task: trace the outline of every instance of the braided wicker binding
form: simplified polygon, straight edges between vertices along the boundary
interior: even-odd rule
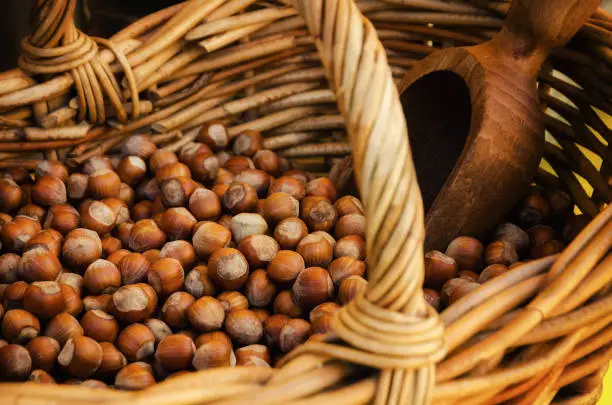
[[[423,278],[423,211],[410,153],[406,128],[394,81],[419,59],[440,47],[475,44],[491,37],[500,27],[509,2],[408,0],[297,0],[299,15],[284,1],[271,3],[252,0],[191,0],[147,16],[106,41],[90,39],[75,28],[70,16],[76,0],[37,0],[34,15],[35,32],[24,41],[20,69],[0,74],[0,85],[14,87],[0,94],[1,123],[9,129],[0,131],[0,167],[36,166],[39,150],[77,165],[118,145],[127,134],[151,126],[173,151],[194,139],[194,129],[212,119],[226,120],[233,136],[246,127],[263,131],[267,146],[313,170],[327,171],[330,158],[353,153],[355,173],[368,217],[369,290],[341,310],[332,323],[333,333],[323,341],[309,342],[288,355],[280,369],[238,368],[199,372],[169,380],[147,390],[133,393],[68,386],[0,385],[0,404],[78,403],[233,404],[472,404],[523,403],[592,404],[600,395],[602,375],[612,355],[612,296],[608,293],[612,275],[612,208],[605,208],[611,199],[609,129],[602,117],[611,112],[612,19],[602,11],[596,12],[567,49],[554,53],[539,79],[548,135],[544,162],[537,180],[543,187],[566,189],[584,215],[595,218],[562,254],[529,262],[487,283],[438,315],[425,305],[421,289]],[[84,129],[74,120],[82,117],[112,125]],[[54,74],[48,81],[35,82],[33,73]],[[601,167],[594,167],[584,154],[599,156]],[[341,140],[345,129],[351,146]],[[77,98],[68,100],[73,85]],[[98,51],[96,41],[109,50]]]

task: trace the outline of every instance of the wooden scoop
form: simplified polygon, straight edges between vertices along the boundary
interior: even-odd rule
[[[399,87],[410,138],[413,156],[426,210],[426,249],[444,249],[453,238],[460,235],[482,236],[501,221],[522,195],[526,186],[531,182],[539,164],[544,143],[544,128],[535,80],[543,63],[554,48],[562,47],[570,40],[599,5],[600,0],[514,0],[502,29],[492,40],[476,46],[447,49],[433,54],[420,62],[406,75]]]

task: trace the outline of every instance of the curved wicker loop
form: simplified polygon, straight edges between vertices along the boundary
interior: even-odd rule
[[[86,116],[91,123],[105,123],[106,117],[105,97],[109,100],[120,122],[127,122],[127,113],[122,101],[121,91],[114,75],[109,66],[99,56],[98,43],[108,47],[115,55],[125,72],[130,88],[134,106],[132,110],[132,119],[138,119],[138,94],[130,67],[125,58],[111,43],[105,40],[91,38],[76,28],[73,15],[76,5],[76,0],[42,0],[36,2],[32,11],[33,33],[22,41],[21,46],[22,54],[19,59],[19,66],[25,71],[35,74],[57,74],[69,72],[73,79],[77,90],[80,109],[79,119],[84,120]]]

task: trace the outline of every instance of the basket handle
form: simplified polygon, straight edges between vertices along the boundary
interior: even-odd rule
[[[367,228],[368,287],[364,295],[358,297],[339,311],[332,321],[332,332],[353,348],[341,348],[327,343],[317,342],[308,343],[290,357],[294,357],[301,352],[321,353],[382,369],[378,391],[390,392],[397,389],[410,395],[432,392],[435,362],[443,357],[443,327],[435,311],[425,303],[422,291],[424,272],[423,248],[424,234],[423,205],[410,150],[407,128],[399,97],[383,47],[372,24],[361,14],[353,0],[297,0],[297,6],[312,35],[344,119],[352,147],[356,177],[366,212]],[[414,369],[422,378],[404,379],[405,369]]]

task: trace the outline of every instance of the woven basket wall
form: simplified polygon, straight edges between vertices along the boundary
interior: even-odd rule
[[[0,167],[34,167],[42,158],[57,158],[76,166],[92,156],[108,153],[131,133],[160,133],[177,138],[176,148],[193,140],[200,125],[214,119],[225,120],[232,136],[247,128],[259,130],[266,136],[265,147],[293,160],[295,166],[339,177],[348,161],[338,159],[352,154],[355,174],[368,219],[368,290],[336,315],[332,327],[334,334],[324,341],[309,342],[288,355],[280,369],[235,368],[193,373],[135,393],[67,386],[0,385],[0,404],[85,403],[222,404],[497,404],[593,404],[601,394],[601,381],[612,354],[612,299],[608,287],[612,278],[612,207],[612,158],[610,122],[612,111],[612,17],[598,10],[565,49],[554,52],[540,75],[539,86],[548,140],[536,182],[544,188],[566,190],[581,213],[593,220],[562,254],[527,263],[490,282],[451,306],[439,316],[425,305],[421,290],[423,275],[423,209],[410,154],[408,136],[395,84],[418,60],[442,47],[473,45],[489,39],[501,28],[509,1],[374,0],[315,0],[285,1],[226,0],[191,0],[147,16],[106,41],[87,37],[75,28],[70,18],[76,0],[38,0],[33,15],[33,34],[24,41],[20,68],[0,74],[0,139]],[[266,9],[265,16],[249,25],[231,16]],[[69,125],[86,119],[91,126]],[[187,34],[199,26],[201,36]]]

